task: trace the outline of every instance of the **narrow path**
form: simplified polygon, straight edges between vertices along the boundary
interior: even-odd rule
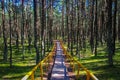
[[[55,61],[52,72],[51,76],[51,80],[70,80],[68,76],[66,67],[64,63],[64,60],[63,51],[61,47],[60,42],[57,42],[57,49],[56,54]]]

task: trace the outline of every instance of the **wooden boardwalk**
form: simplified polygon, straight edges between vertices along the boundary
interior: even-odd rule
[[[85,80],[98,80],[98,78],[86,68],[78,61],[73,58],[74,57],[70,55],[64,47],[62,43],[63,42],[57,41],[55,41],[54,45],[52,49],[52,50],[47,57],[46,57],[30,71],[20,80],[28,80],[26,79],[31,78],[31,80],[76,80],[80,79]],[[35,77],[35,73],[38,69],[39,67],[40,69],[40,75],[36,76]],[[82,71],[86,72],[85,74],[81,75],[80,76],[80,72],[82,72]]]
[[[67,70],[65,64],[64,60],[65,61],[63,54],[63,51],[61,47],[60,42],[57,42],[57,48],[56,52],[55,61],[52,71],[51,76],[51,80],[70,80],[68,76]]]

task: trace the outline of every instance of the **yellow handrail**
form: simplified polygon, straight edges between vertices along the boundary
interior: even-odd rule
[[[42,67],[45,62],[45,64],[48,63],[49,65],[48,60],[49,62],[53,60],[53,58],[52,58],[55,54],[56,47],[56,43],[54,41],[54,45],[51,51],[47,57],[46,57],[40,62],[29,72],[20,80],[27,80],[29,77],[31,80],[35,80],[34,74],[35,76],[35,72],[39,67],[40,69],[40,74],[41,80],[43,80],[43,67]],[[48,68],[51,66],[47,65]]]
[[[80,78],[79,77],[80,71],[79,73],[81,67],[86,73],[86,80],[92,80],[90,79],[94,80],[98,80],[98,78],[92,73],[88,70],[78,61],[71,56],[67,51],[64,46],[62,41],[60,41],[63,51],[63,52],[66,56],[68,58],[65,58],[71,60],[72,59],[72,61],[70,61],[70,64],[71,65],[72,65],[74,71],[75,67],[75,65],[73,65],[76,63],[78,65],[77,76],[76,74],[76,79]],[[74,63],[74,64],[72,64],[71,63]]]
[[[48,70],[50,66],[49,66],[51,61],[52,63],[54,59],[53,56],[55,56],[56,44],[54,41],[54,45],[52,49],[52,50],[47,57],[46,57],[40,62],[39,63],[39,64],[35,66],[32,70],[25,75],[21,80],[27,80],[29,77],[31,80],[35,80],[34,74],[35,76],[35,70],[36,72],[37,68],[40,68],[40,77],[41,79],[39,80],[43,80],[43,74],[44,74],[43,70],[44,62],[46,66],[47,65],[45,69],[47,68],[47,70]],[[72,69],[74,70],[75,68],[75,64],[77,64],[78,68],[77,72],[76,79],[79,79],[80,72],[80,68],[82,68],[86,73],[86,80],[92,80],[90,79],[94,80],[98,80],[98,78],[92,73],[83,66],[80,62],[75,59],[69,54],[68,53],[66,49],[65,49],[63,44],[61,40],[60,42],[63,50],[64,55],[65,53],[66,59],[72,60],[71,59],[73,60],[71,62],[70,60],[70,65],[72,65]]]

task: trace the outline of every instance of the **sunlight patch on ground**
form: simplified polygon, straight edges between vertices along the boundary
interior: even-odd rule
[[[64,76],[64,74],[59,74],[55,73],[57,74],[52,74],[53,77],[60,76]]]
[[[13,73],[9,74],[11,73],[8,74],[3,76],[2,79],[7,79],[14,78],[23,77],[21,76],[25,74],[26,73],[22,74],[11,74]]]
[[[60,71],[64,72],[64,68],[54,68],[53,71]]]
[[[105,59],[97,59],[93,60],[86,60],[81,63],[83,63],[87,64],[88,63],[93,63],[97,62],[95,63],[107,60]]]

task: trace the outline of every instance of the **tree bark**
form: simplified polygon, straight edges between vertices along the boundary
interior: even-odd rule
[[[21,40],[22,50],[22,54],[23,54],[22,58],[24,61],[24,55],[25,57],[24,52],[24,22],[25,24],[24,20],[24,16],[25,18],[24,13],[24,2],[22,2],[22,17],[21,21],[22,19],[21,24]]]
[[[9,22],[10,34],[9,33],[10,37],[10,67],[12,67],[12,34],[11,21],[11,17],[10,4],[10,0],[9,1]]]
[[[5,21],[5,12],[4,5],[5,7],[4,2],[4,0],[1,1],[2,7],[2,24],[3,34],[4,46],[4,53],[3,58],[6,62],[7,60],[8,55],[8,51],[7,38],[6,34]]]
[[[37,43],[38,40],[36,39],[38,38],[37,35],[37,14],[36,9],[37,11],[36,7],[37,3],[36,0],[33,0],[34,6],[34,45],[36,52],[36,64],[40,63],[39,62],[39,51]]]
[[[113,42],[112,31],[112,0],[106,0],[106,4],[107,4],[106,8],[107,12],[107,17],[106,15],[107,19],[106,17],[107,23],[106,22],[107,32],[107,41],[108,55],[108,60],[109,66],[113,66],[113,49],[112,45],[113,47],[112,40]]]
[[[93,16],[94,8],[94,0],[92,0],[91,11],[90,16],[91,14],[91,19],[90,30],[91,30],[90,41],[91,51],[93,54],[94,46],[94,31],[93,24],[94,14]]]
[[[70,39],[69,32],[69,16],[68,18],[69,14],[69,0],[66,0],[66,25],[67,37],[67,43],[68,41],[67,46],[69,49],[70,45],[70,40],[69,37]]]
[[[62,38],[64,42],[64,9],[65,11],[64,6],[64,0],[63,0],[62,7],[62,30],[61,28],[62,32]]]
[[[115,55],[115,46],[116,34],[116,19],[117,7],[117,0],[114,0],[114,5],[115,3],[114,7],[114,11],[113,20],[113,52]]]
[[[98,39],[98,24],[96,23],[98,23],[97,19],[98,21],[97,16],[97,0],[94,2],[96,2],[95,7],[95,19],[94,23],[95,31],[95,40],[94,53],[96,57],[97,55],[97,51]]]

